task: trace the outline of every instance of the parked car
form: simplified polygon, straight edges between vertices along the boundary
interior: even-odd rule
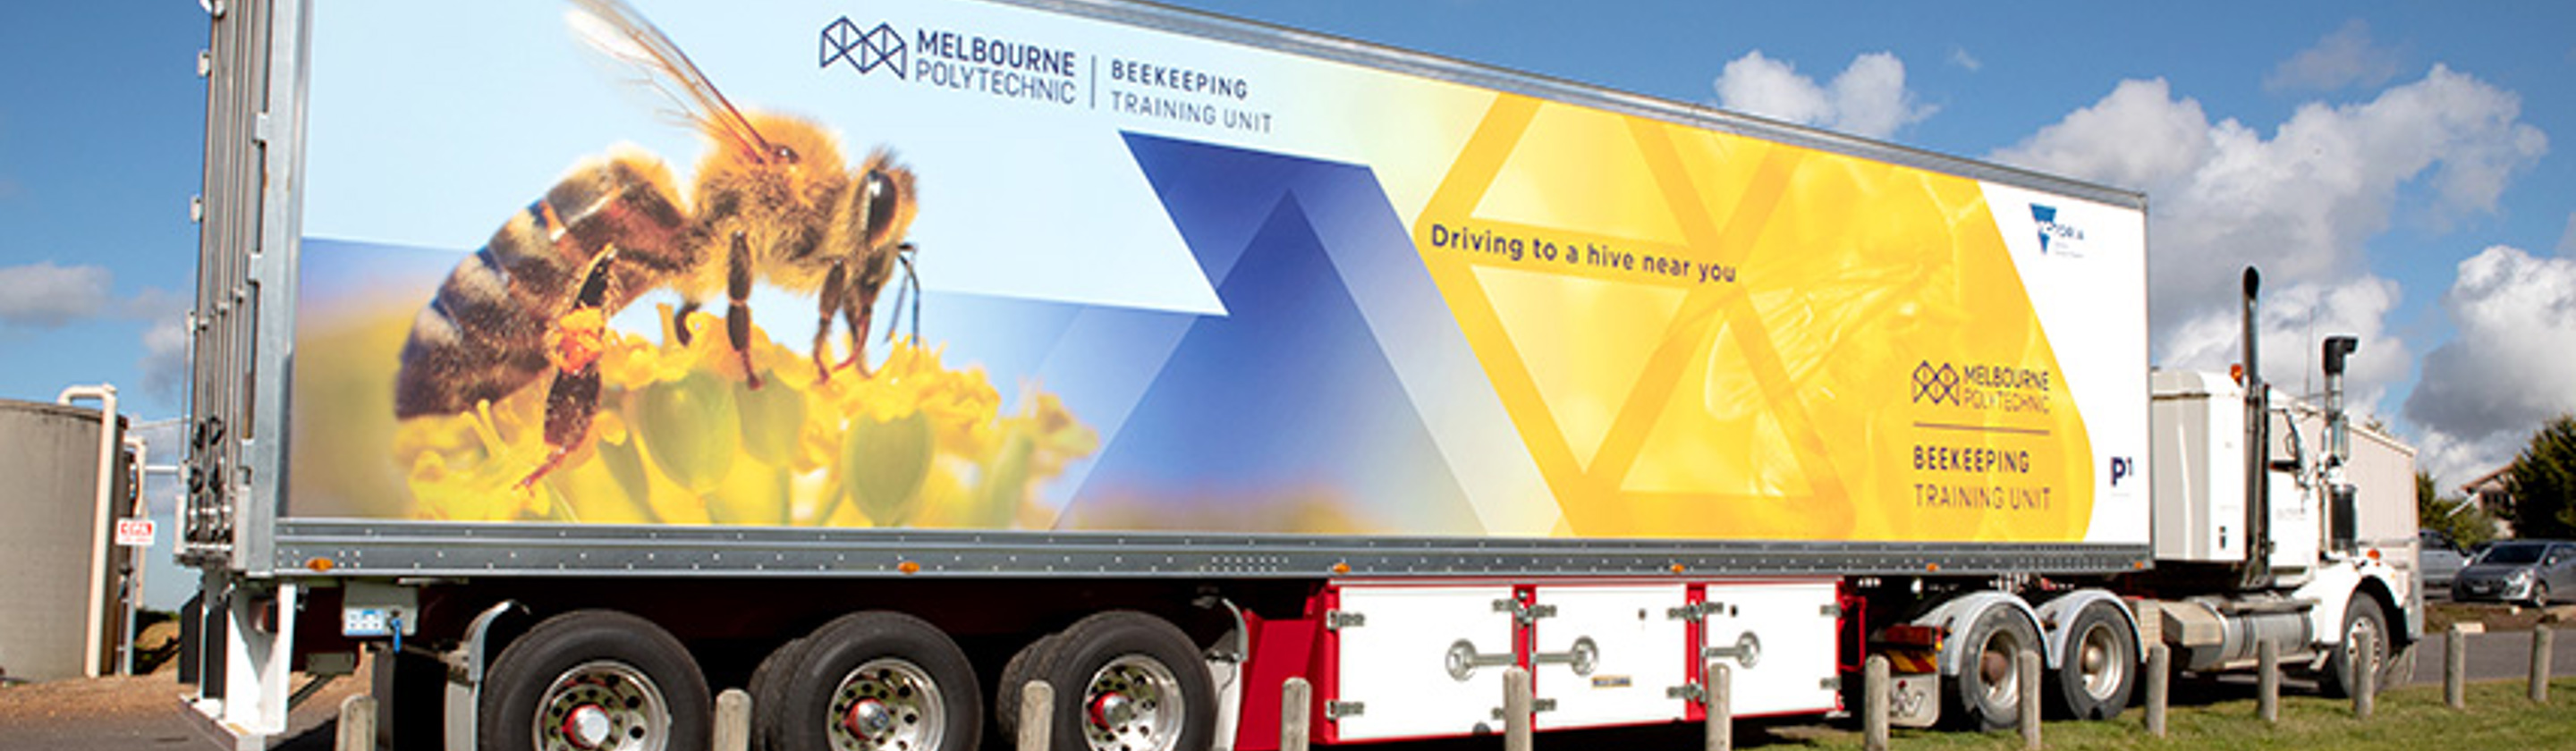
[[[2576,543],[2542,540],[2497,541],[2483,551],[2455,576],[2452,587],[2454,600],[2466,601],[2502,601],[2547,604],[2559,593],[2576,592]]]
[[[2470,554],[2461,550],[2453,540],[2440,531],[2429,529],[2419,530],[2419,569],[2422,574],[2422,582],[2427,592],[2444,591],[2449,589],[2457,573],[2467,565]]]

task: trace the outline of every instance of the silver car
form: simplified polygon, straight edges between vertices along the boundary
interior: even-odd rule
[[[2452,583],[2453,599],[2463,601],[2502,601],[2547,604],[2560,593],[2576,593],[2576,543],[2541,540],[2499,541],[2487,547],[2456,575]]]
[[[2447,535],[2432,529],[2419,530],[2419,566],[2427,592],[2448,591],[2458,572],[2467,565],[2468,555],[2460,550]]]

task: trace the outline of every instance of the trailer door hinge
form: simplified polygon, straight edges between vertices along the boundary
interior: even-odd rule
[[[1325,713],[1328,719],[1338,719],[1363,715],[1365,711],[1365,703],[1356,701],[1328,701],[1325,705]]]
[[[1497,599],[1492,602],[1492,611],[1499,613],[1510,613],[1519,624],[1526,625],[1534,624],[1538,619],[1557,616],[1558,610],[1557,606],[1550,604],[1525,605],[1516,599]]]
[[[1556,711],[1558,704],[1558,700],[1551,698],[1533,698],[1531,703],[1532,713]],[[1494,707],[1490,709],[1489,716],[1494,720],[1499,722],[1507,719],[1505,708],[1499,707]]]
[[[1820,615],[1830,618],[1840,618],[1843,613],[1838,603],[1831,603],[1820,606]]]
[[[1365,614],[1357,612],[1338,610],[1331,610],[1326,613],[1326,629],[1337,631],[1343,629],[1364,626],[1366,622]]]
[[[1700,683],[1687,683],[1679,686],[1668,687],[1665,694],[1668,699],[1676,699],[1694,702],[1702,701],[1706,695],[1706,691]]]
[[[1819,679],[1819,688],[1828,691],[1838,691],[1841,689],[1840,678],[1837,676],[1830,676]]]
[[[1723,602],[1709,601],[1667,609],[1667,618],[1673,620],[1697,620],[1714,615],[1722,615],[1727,611],[1727,607]]]

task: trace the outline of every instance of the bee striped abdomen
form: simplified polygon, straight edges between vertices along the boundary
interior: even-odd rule
[[[416,318],[401,353],[394,386],[396,417],[464,413],[482,401],[498,401],[535,382],[549,369],[543,335],[554,318],[570,309],[589,261],[612,243],[619,251],[607,308],[610,313],[688,266],[681,237],[687,226],[658,164],[622,158],[587,165],[560,182],[495,232],[483,247],[457,264]]]

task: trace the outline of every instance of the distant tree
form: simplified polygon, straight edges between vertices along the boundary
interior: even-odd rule
[[[2529,538],[2576,538],[2576,415],[2562,415],[2550,421],[2534,434],[2528,445],[2517,457],[2507,479],[2510,509],[2504,515],[2513,522],[2518,536]]]
[[[2464,550],[2489,540],[2493,533],[2492,516],[2479,507],[2467,503],[2465,497],[2440,495],[2438,487],[2429,473],[2419,470],[2415,474],[2416,493],[2415,497],[2420,527],[2441,532]]]

